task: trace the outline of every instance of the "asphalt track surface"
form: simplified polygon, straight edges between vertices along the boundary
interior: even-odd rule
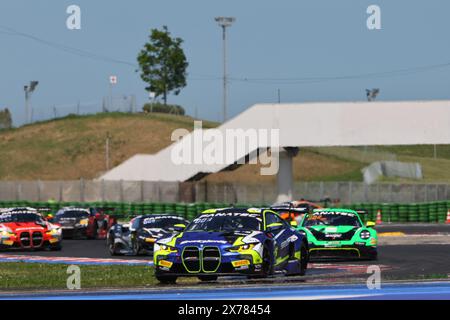
[[[0,299],[108,299],[209,299],[212,295],[216,299],[450,299],[450,244],[416,244],[412,245],[379,245],[379,257],[377,261],[316,261],[311,263],[305,277],[291,277],[277,276],[267,279],[255,281],[238,280],[234,278],[219,278],[218,282],[208,285],[202,284],[192,289],[183,284],[152,291],[123,290],[112,292],[60,293],[55,295],[51,293],[22,295],[0,295]],[[27,251],[1,252],[0,256],[13,258],[15,256],[31,259],[52,259],[68,257],[75,260],[61,263],[76,264],[82,259],[101,260],[108,264],[112,261],[151,264],[151,256],[126,256],[110,257],[105,240],[63,240],[63,250],[58,252],[42,251]],[[379,233],[402,232],[407,235],[430,234],[442,234],[450,236],[450,225],[384,225],[377,228]],[[367,266],[378,265],[381,269],[382,284],[400,280],[407,280],[415,283],[383,285],[381,290],[370,290],[364,285],[368,277]],[[440,279],[448,282],[430,283],[416,283],[425,279]]]
[[[328,264],[331,266],[341,265],[346,266],[350,264],[354,265],[367,266],[377,264],[388,266],[390,269],[383,272],[383,276],[394,279],[403,279],[428,275],[428,276],[450,274],[450,245],[392,245],[379,247],[379,257],[377,261],[342,261],[338,260],[330,262],[323,262],[323,266]],[[54,257],[88,258],[99,259],[130,260],[134,261],[151,262],[151,256],[118,256],[112,257],[107,250],[105,241],[101,240],[64,240],[63,248],[60,252],[42,251],[24,251],[2,252],[1,254],[7,256],[14,256],[18,255],[31,257],[36,256],[49,258]],[[322,260],[317,262],[322,264]],[[309,270],[313,273],[313,268]]]
[[[420,277],[425,275],[430,276],[450,274],[450,244],[423,244],[421,245],[393,245],[379,246],[379,256],[378,261],[333,261],[331,266],[346,265],[355,265],[366,266],[378,264],[388,267],[383,273],[383,277],[391,279],[410,279]],[[143,263],[151,263],[151,256],[110,256],[106,246],[106,240],[71,240],[65,239],[63,242],[63,248],[60,252],[42,251],[20,251],[0,252],[0,255],[7,256],[7,255],[34,256],[53,258],[58,257],[104,259],[139,261]],[[446,234],[450,237],[450,224],[446,224],[434,225],[430,224],[392,225],[385,224],[377,227],[378,233],[391,232],[402,232],[407,235],[426,234]],[[314,274],[315,270],[311,269],[309,271]],[[332,272],[333,268],[328,269]]]

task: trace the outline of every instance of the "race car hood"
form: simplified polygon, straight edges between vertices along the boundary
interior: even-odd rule
[[[354,226],[349,226],[345,225],[339,226],[331,226],[320,225],[316,226],[306,227],[315,237],[316,239],[321,240],[350,240],[359,228]]]
[[[12,223],[4,223],[0,224],[0,226],[5,226],[5,227],[10,229],[14,232],[26,231],[28,230],[39,231],[43,231],[47,230],[48,226],[47,224],[44,225],[38,224],[34,222],[16,222]]]
[[[169,231],[161,228],[143,228],[138,231],[140,234],[144,234],[154,238],[158,239],[170,236],[173,233]]]
[[[356,229],[358,228],[354,226],[341,225],[343,226],[331,226],[319,225],[317,226],[306,227],[310,230],[314,230],[323,233],[345,233],[351,230]]]
[[[220,232],[198,231],[189,231],[181,234],[175,237],[175,246],[193,246],[208,245],[221,246],[232,245],[239,237],[248,236],[252,234],[252,232],[240,232],[236,231],[230,232]]]
[[[73,217],[65,217],[63,216],[59,217],[57,216],[54,222],[62,226],[74,226],[82,220],[87,218]]]

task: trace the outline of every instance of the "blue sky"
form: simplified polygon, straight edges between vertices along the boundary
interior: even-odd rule
[[[2,0],[0,4],[0,108],[8,107],[12,110],[16,126],[24,121],[24,100],[23,85],[32,80],[39,80],[40,84],[32,99],[36,114],[43,113],[54,105],[61,108],[77,103],[99,102],[109,91],[108,76],[113,74],[118,76],[119,82],[114,88],[114,95],[135,94],[139,107],[148,99],[144,84],[132,66],[90,59],[67,53],[26,38],[5,33],[4,26],[46,40],[115,59],[135,63],[137,54],[147,39],[150,29],[167,25],[172,34],[185,40],[183,47],[190,63],[188,85],[178,97],[170,96],[168,102],[182,104],[190,115],[194,115],[196,109],[200,117],[219,121],[221,114],[222,88],[222,52],[221,31],[214,20],[215,16],[234,16],[238,20],[229,30],[229,75],[234,79],[229,86],[229,115],[235,115],[257,102],[277,102],[277,90],[281,89],[281,102],[325,101],[349,101],[365,99],[365,88],[381,88],[379,100],[450,99],[450,67],[436,68],[404,75],[375,76],[329,81],[287,83],[278,79],[329,78],[373,73],[450,63],[450,2],[445,0],[339,0],[244,0],[134,0],[130,1],[84,0]],[[66,26],[66,8],[72,4],[80,5],[82,12],[82,30],[68,30]],[[366,8],[374,3],[381,7],[382,30],[371,31],[366,28]],[[247,81],[243,79],[269,79],[269,81]]]

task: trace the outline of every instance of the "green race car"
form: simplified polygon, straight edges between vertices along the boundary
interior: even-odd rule
[[[335,208],[329,208],[327,209],[317,209],[312,212],[305,215],[297,228],[298,230],[306,235],[309,245],[310,259],[316,259],[357,258],[375,260],[377,259],[377,246],[378,240],[374,222],[368,222],[364,225],[357,211],[347,209]]]

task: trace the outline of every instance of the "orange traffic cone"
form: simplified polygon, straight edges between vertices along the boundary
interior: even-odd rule
[[[447,213],[446,224],[450,224],[450,208]]]
[[[377,210],[376,223],[377,225],[382,224],[382,221],[381,210]]]

